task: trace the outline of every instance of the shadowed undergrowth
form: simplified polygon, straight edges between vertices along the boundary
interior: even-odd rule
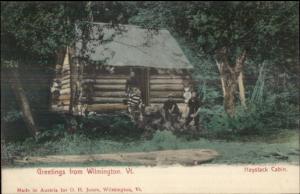
[[[120,141],[100,139],[92,139],[85,136],[76,134],[72,135],[68,135],[55,141],[37,142],[32,139],[28,139],[24,142],[20,143],[8,143],[5,148],[5,152],[2,152],[3,158],[52,155],[64,155],[77,154],[75,155],[92,154],[114,153],[123,152],[143,152],[159,150],[178,149],[189,149],[193,148],[206,149],[214,149],[221,155],[211,163],[223,164],[268,163],[274,163],[281,162],[299,164],[299,133],[296,131],[286,131],[275,136],[245,138],[238,141],[228,142],[221,140],[209,140],[202,138],[195,140],[188,140],[177,137],[168,131],[157,131],[151,140],[125,141]],[[135,165],[133,164],[124,164],[105,161],[97,162],[80,164],[81,166],[90,165],[101,165],[105,166],[110,165]],[[79,165],[77,164],[56,164],[53,166],[60,166]],[[39,164],[36,166],[43,166],[45,165]]]

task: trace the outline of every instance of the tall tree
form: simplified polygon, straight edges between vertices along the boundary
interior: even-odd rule
[[[31,134],[35,135],[38,129],[34,120],[29,101],[26,96],[23,88],[23,84],[20,80],[20,76],[17,72],[21,69],[29,68],[33,68],[33,64],[37,64],[42,67],[54,69],[56,63],[61,63],[65,52],[65,48],[73,44],[76,39],[75,24],[81,21],[94,21],[109,22],[114,24],[122,22],[126,23],[128,18],[131,13],[127,7],[132,3],[114,2],[23,2],[7,2],[1,2],[1,66],[2,70],[8,69],[12,73],[11,80],[15,80],[10,82],[15,94],[25,121]],[[85,25],[77,25],[84,31],[88,32],[91,26],[83,23]],[[18,68],[12,68],[10,64],[18,64]]]
[[[139,11],[137,15],[131,18],[130,22],[135,24],[152,26],[157,27],[166,27],[174,33],[184,37],[199,58],[215,61],[219,69],[224,97],[224,107],[226,111],[230,116],[234,115],[234,107],[235,103],[234,96],[239,88],[240,100],[243,106],[246,106],[245,89],[243,82],[243,71],[247,64],[260,64],[267,60],[272,66],[283,70],[285,68],[292,72],[298,72],[298,45],[296,40],[299,40],[298,32],[299,32],[298,22],[299,10],[298,12],[299,2],[193,2],[188,3],[182,2],[146,2],[138,3],[137,6]]]

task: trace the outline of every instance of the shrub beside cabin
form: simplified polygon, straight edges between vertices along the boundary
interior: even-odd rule
[[[179,45],[167,30],[150,30],[131,25],[120,25],[116,27],[101,23],[90,23],[89,37],[88,41],[78,38],[74,46],[66,49],[61,60],[61,64],[56,65],[56,71],[51,90],[52,95],[51,108],[54,111],[79,115],[86,111],[93,111],[98,112],[124,110],[128,107],[124,102],[126,95],[125,89],[127,80],[130,74],[130,71],[134,71],[138,83],[138,87],[141,89],[143,102],[147,106],[151,106],[157,104],[162,105],[167,99],[168,94],[172,93],[175,101],[181,105],[184,101],[183,95],[184,87],[193,84],[189,72],[193,67],[185,56]],[[76,31],[78,37],[82,37],[86,32],[81,31],[77,26]]]

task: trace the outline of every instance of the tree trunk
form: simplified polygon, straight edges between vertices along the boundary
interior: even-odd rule
[[[246,106],[245,101],[245,95],[243,82],[242,71],[243,66],[245,61],[246,53],[245,51],[238,57],[235,64],[231,65],[229,64],[228,59],[228,55],[227,50],[225,47],[219,50],[218,50],[215,57],[218,68],[220,73],[223,92],[224,98],[224,108],[227,113],[232,118],[235,114],[235,95],[237,88],[237,84],[238,82],[240,92],[240,96],[241,102],[243,106]]]
[[[27,127],[28,128],[31,135],[34,136],[39,132],[39,130],[35,124],[31,111],[30,105],[28,100],[26,96],[20,80],[19,77],[17,70],[12,70],[10,73],[10,84],[13,91],[16,97],[16,100],[20,108],[21,108],[22,116]]]
[[[240,98],[241,103],[244,108],[246,108],[246,101],[245,94],[245,90],[243,82],[243,72],[240,72],[239,76],[238,77],[239,92]]]

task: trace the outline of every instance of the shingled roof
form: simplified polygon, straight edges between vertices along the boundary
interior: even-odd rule
[[[88,53],[90,60],[95,61],[105,61],[105,65],[118,66],[134,66],[173,69],[191,69],[193,67],[184,54],[178,43],[172,36],[168,30],[162,29],[155,32],[144,29],[138,26],[130,25],[120,25],[122,31],[117,30],[104,23],[92,23],[92,37],[96,39],[101,36],[104,41],[100,45],[98,40],[90,40],[87,45],[87,50],[91,50]],[[79,55],[82,47],[82,41],[78,40],[75,45],[76,51],[76,55]],[[80,35],[80,29],[76,28],[77,35]]]

